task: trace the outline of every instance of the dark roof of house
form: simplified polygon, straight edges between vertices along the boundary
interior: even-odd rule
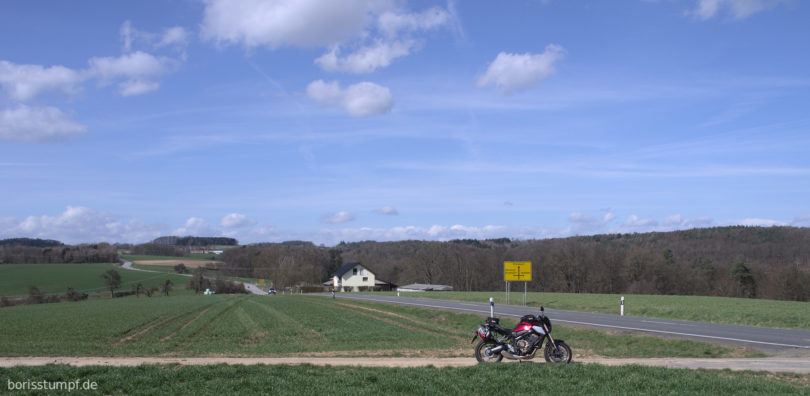
[[[360,263],[358,262],[351,262],[344,265],[334,272],[334,273],[331,275],[340,277],[347,272],[356,266],[360,265]],[[367,269],[369,268],[365,267],[363,267]]]

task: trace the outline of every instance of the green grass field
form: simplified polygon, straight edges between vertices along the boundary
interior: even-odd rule
[[[810,302],[783,301],[773,300],[694,296],[636,295],[625,294],[625,314],[633,316],[755,326],[810,330]],[[539,309],[541,305],[551,309],[614,314],[618,315],[620,295],[601,294],[537,293],[527,293],[527,306]],[[443,299],[487,303],[492,296],[497,306],[506,303],[505,294],[502,290],[497,292],[429,292],[401,293],[402,297]],[[523,297],[522,292],[511,292],[510,305],[521,305]],[[374,294],[396,295],[395,291]]]
[[[434,356],[473,356],[472,333],[483,320],[474,315],[356,301],[336,300],[316,296],[192,295],[172,297],[101,299],[80,302],[7,307],[0,310],[0,356],[292,356],[302,354],[337,356],[407,356],[427,354]],[[554,335],[565,340],[574,348],[574,356],[651,357],[718,357],[747,355],[750,351],[710,344],[637,335],[615,335],[597,331],[554,326]]]
[[[25,382],[78,380],[82,383],[96,383],[98,388],[95,392],[73,391],[80,394],[116,394],[139,395],[170,394],[258,394],[281,395],[451,395],[537,394],[606,395],[664,394],[681,395],[810,395],[806,377],[787,374],[676,369],[635,366],[614,367],[590,365],[501,364],[454,368],[390,368],[298,365],[294,366],[250,366],[234,365],[190,366],[84,367],[59,366],[0,368],[0,386],[8,388],[10,382],[16,387]],[[11,392],[7,394],[27,394],[32,391]]]
[[[49,294],[63,294],[69,286],[80,292],[91,293],[108,293],[103,280],[101,274],[111,269],[115,269],[121,274],[122,284],[118,291],[129,291],[134,284],[141,282],[145,287],[160,286],[165,279],[171,279],[174,285],[174,293],[185,294],[190,293],[184,289],[189,278],[174,274],[159,274],[127,270],[113,264],[2,264],[0,268],[0,295],[9,297],[14,296],[27,296],[29,284],[36,286],[43,292]]]

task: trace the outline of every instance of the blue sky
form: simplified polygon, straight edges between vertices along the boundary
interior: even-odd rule
[[[435,1],[211,1],[73,2],[28,0],[0,2],[0,237],[54,238],[67,242],[144,242],[162,235],[233,236],[243,243],[300,239],[333,246],[340,241],[509,237],[527,239],[601,233],[658,231],[738,224],[810,226],[810,5],[798,0],[520,1],[489,2]]]

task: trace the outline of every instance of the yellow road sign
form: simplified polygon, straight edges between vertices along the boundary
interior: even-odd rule
[[[263,279],[259,279],[259,283],[265,283],[265,280]]]
[[[504,277],[505,281],[532,281],[531,268],[531,262],[516,262],[508,261],[504,263]]]

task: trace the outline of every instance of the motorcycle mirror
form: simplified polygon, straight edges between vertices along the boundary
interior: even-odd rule
[[[541,313],[542,312],[544,312],[544,308],[542,305],[540,308]]]

